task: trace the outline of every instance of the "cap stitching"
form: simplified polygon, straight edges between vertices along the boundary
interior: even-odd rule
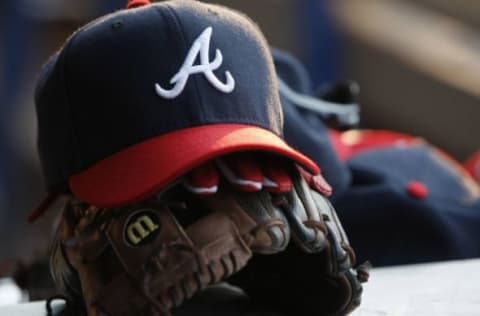
[[[70,155],[70,161],[72,164],[69,169],[62,172],[63,177],[62,181],[66,182],[67,188],[69,178],[72,174],[84,168],[90,164],[84,161],[81,155],[77,154],[81,152],[81,144],[80,137],[78,136],[69,96],[69,86],[66,74],[66,69],[69,59],[69,53],[75,41],[80,34],[91,27],[107,20],[116,13],[111,13],[96,19],[86,24],[77,30],[70,38],[63,48],[63,54],[60,67],[61,77],[65,92],[65,99],[70,121],[71,121],[72,141],[75,144],[71,147],[78,150],[73,149]]]
[[[71,124],[72,142],[74,142],[70,155],[70,162],[74,165],[69,167],[70,171],[64,171],[63,174],[64,175],[62,181],[66,181],[68,184],[68,179],[73,171],[77,169],[79,165],[82,165],[81,157],[78,156],[77,152],[74,148],[78,149],[80,144],[75,122],[73,118],[72,110],[70,101],[67,76],[66,73],[66,69],[68,62],[69,52],[74,41],[77,37],[81,30],[72,36],[68,42],[63,50],[63,55],[61,60],[60,69],[62,83],[64,87],[66,105],[69,117]]]
[[[68,189],[68,181],[70,176],[77,170],[80,164],[81,159],[76,153],[78,152],[73,148],[78,148],[79,138],[74,127],[72,113],[69,98],[68,87],[65,72],[68,51],[73,42],[79,34],[90,26],[106,18],[106,16],[90,22],[80,28],[70,36],[58,52],[57,62],[59,70],[58,70],[61,82],[59,87],[63,87],[65,95],[65,105],[67,108],[69,118],[72,123],[70,127],[72,139],[72,145],[66,162],[55,171],[53,178],[50,171],[48,176],[46,176],[47,186],[50,191],[60,191],[60,188],[64,188]],[[52,67],[57,67],[57,65],[53,65]]]

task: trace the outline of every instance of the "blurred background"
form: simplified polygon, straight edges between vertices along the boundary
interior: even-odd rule
[[[220,3],[243,11],[258,23],[271,45],[291,52],[306,64],[314,84],[351,79],[357,81],[361,87],[362,127],[390,129],[424,137],[461,161],[480,147],[480,125],[476,118],[480,117],[480,2],[468,0],[274,0],[217,0],[212,2]],[[41,66],[75,29],[94,18],[125,6],[126,0],[1,0],[0,5],[0,262],[0,273],[9,269],[9,263],[21,258],[27,263],[45,250],[55,212],[51,212],[35,224],[25,224],[27,215],[45,195],[35,144],[36,126],[33,97],[36,76]]]

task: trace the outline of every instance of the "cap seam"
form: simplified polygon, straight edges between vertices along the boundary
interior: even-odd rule
[[[68,78],[67,80],[66,70],[69,60],[69,53],[74,40],[75,40],[82,29],[80,29],[71,37],[69,41],[66,45],[63,52],[63,56],[60,67],[61,67],[61,79],[62,83],[65,93],[65,98],[68,114],[71,124],[71,131],[74,144],[72,147],[70,155],[70,160],[73,165],[73,170],[77,169],[79,164],[81,166],[81,159],[73,148],[80,148],[80,143],[76,128],[75,122],[73,118],[72,109],[70,100]],[[63,178],[68,187],[68,180],[70,176],[69,172],[65,172]]]
[[[72,141],[74,143],[70,154],[71,170],[70,172],[66,171],[62,172],[62,181],[68,189],[68,182],[71,174],[83,169],[88,165],[78,153],[81,152],[81,142],[77,132],[76,123],[74,117],[70,100],[69,85],[66,73],[66,69],[69,62],[70,52],[75,41],[81,33],[90,27],[96,24],[107,20],[111,14],[109,14],[93,20],[79,28],[70,38],[63,48],[63,54],[60,66],[60,70],[62,82],[65,92],[65,99],[69,118],[71,123]]]

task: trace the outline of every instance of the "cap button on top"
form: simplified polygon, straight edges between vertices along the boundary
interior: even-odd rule
[[[129,0],[127,4],[127,9],[143,6],[151,4],[149,0]]]
[[[408,183],[406,188],[408,193],[413,197],[419,199],[425,199],[428,195],[428,189],[424,183],[417,181],[412,181]]]

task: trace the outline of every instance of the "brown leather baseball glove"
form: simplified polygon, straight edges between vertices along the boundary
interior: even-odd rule
[[[233,280],[257,301],[283,306],[289,301],[277,302],[291,296],[292,305],[304,303],[302,298],[296,302],[292,299],[302,295],[326,302],[327,306],[317,305],[310,315],[338,315],[348,312],[358,305],[361,293],[359,277],[353,269],[354,254],[332,207],[319,192],[329,191],[328,185],[308,175],[302,176],[295,166],[274,159],[264,161],[237,154],[197,168],[169,188],[142,202],[115,209],[104,209],[84,204],[72,197],[67,201],[52,248],[51,267],[55,282],[78,314],[118,316],[125,315],[169,315],[171,310],[208,286],[229,278],[243,269]]]

